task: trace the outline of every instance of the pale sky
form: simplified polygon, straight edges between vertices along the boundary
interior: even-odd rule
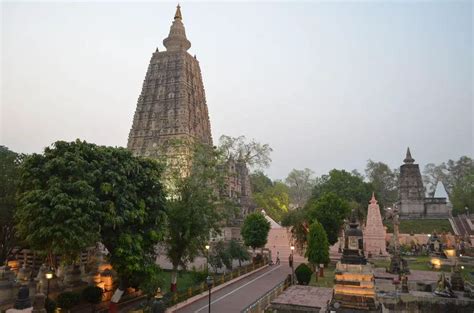
[[[284,178],[292,168],[310,168],[320,175],[334,168],[363,171],[367,160],[383,161],[393,167],[401,165],[407,145],[421,167],[430,162],[436,163],[473,154],[473,6],[471,1],[234,2],[230,3],[181,1],[183,20],[192,48],[188,51],[200,61],[214,141],[224,134],[234,136],[243,135],[269,145],[274,149],[272,166],[265,171],[273,178]],[[177,2],[3,2],[1,6],[1,122],[0,143],[17,152],[40,152],[54,141],[81,139],[101,145],[126,146],[136,104],[151,55],[155,48],[164,49],[162,41],[168,34]]]

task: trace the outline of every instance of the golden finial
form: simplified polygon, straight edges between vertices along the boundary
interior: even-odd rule
[[[182,20],[182,16],[179,3],[178,3],[176,11],[174,18],[174,19],[178,19]]]

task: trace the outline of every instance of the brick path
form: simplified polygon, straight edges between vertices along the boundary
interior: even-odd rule
[[[279,266],[275,265],[261,271],[259,271],[224,288],[216,292],[211,294],[211,312],[216,313],[226,313],[239,312],[244,308],[252,303],[284,279],[291,273],[291,269],[287,263],[283,262]],[[184,313],[199,312],[203,313],[208,312],[208,298],[206,297],[189,305],[175,311],[179,313]]]

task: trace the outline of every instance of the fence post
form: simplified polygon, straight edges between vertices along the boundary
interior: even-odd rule
[[[190,286],[188,289],[188,297],[191,297],[192,295],[192,289]]]
[[[178,299],[178,293],[177,290],[174,294],[173,292],[173,298],[172,298],[174,303],[176,303]]]

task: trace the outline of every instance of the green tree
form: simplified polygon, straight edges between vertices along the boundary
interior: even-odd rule
[[[100,223],[94,216],[100,208],[100,204],[93,187],[89,182],[94,179],[93,173],[96,168],[92,163],[93,157],[87,159],[84,154],[87,147],[81,144],[70,144],[62,142],[57,142],[50,148],[46,148],[43,155],[35,154],[26,157],[20,168],[19,199],[19,206],[16,212],[16,225],[19,235],[33,250],[47,254],[51,266],[54,254],[62,255],[68,263],[72,263],[85,248],[92,246],[100,239]]]
[[[310,225],[307,240],[307,247],[305,255],[312,266],[313,266],[313,270],[316,274],[316,280],[319,274],[314,269],[319,267],[319,264],[328,264],[329,260],[329,244],[327,236],[325,231],[322,225],[317,221],[315,221]]]
[[[249,254],[247,250],[247,249],[234,239],[233,239],[229,242],[228,247],[228,252],[232,260],[238,260],[239,264],[239,268],[241,266],[241,262],[249,260]]]
[[[321,224],[326,232],[329,244],[332,245],[337,242],[339,233],[346,217],[351,212],[347,202],[334,193],[330,192],[322,195],[319,199],[310,201],[307,206],[309,220],[311,223],[316,220]]]
[[[220,156],[220,152],[206,145],[196,144],[190,148],[189,160],[182,160],[187,164],[191,164],[188,176],[181,175],[180,166],[169,178],[172,192],[167,205],[169,232],[165,241],[166,253],[173,266],[171,281],[171,291],[177,291],[177,273],[179,266],[186,268],[187,264],[193,261],[195,257],[204,252],[203,249],[204,243],[209,242],[212,233],[217,233],[221,230],[219,223],[225,219],[226,213],[224,209],[230,206],[220,195],[216,190],[216,186],[223,186],[225,173],[221,170],[225,161]]]
[[[474,213],[474,170],[472,170],[470,174],[464,177],[455,184],[452,193],[451,200],[453,207],[453,213],[454,215],[467,213],[465,212],[467,207],[470,213]]]
[[[219,139],[219,147],[226,159],[232,159],[245,162],[248,167],[255,168],[268,167],[271,162],[270,153],[274,150],[267,144],[262,144],[252,140],[248,143],[245,136],[233,137],[222,135]]]
[[[241,229],[241,234],[243,239],[246,246],[250,246],[254,250],[254,254],[256,248],[263,248],[267,241],[271,225],[266,219],[263,214],[255,212],[246,216]]]
[[[254,172],[249,175],[251,187],[253,193],[262,193],[267,189],[272,187],[273,183],[271,179],[262,172],[262,171],[259,170]]]
[[[102,242],[110,253],[110,262],[120,277],[120,285],[116,292],[119,296],[130,285],[138,286],[143,283],[158,270],[155,261],[156,254],[155,247],[163,238],[165,227],[164,191],[160,182],[162,168],[156,161],[134,157],[127,149],[98,146],[77,140],[73,142],[57,141],[51,148],[46,148],[43,155],[35,154],[26,158],[21,167],[20,204],[16,216],[18,232],[33,249],[44,252],[50,256],[60,254],[69,263],[73,263],[84,248],[94,245],[98,241]]]
[[[368,160],[365,171],[367,178],[373,189],[377,197],[377,199],[381,207],[390,206],[397,201],[398,197],[398,178],[396,172],[392,171],[388,165],[382,162],[375,162],[371,160]]]
[[[223,267],[224,266],[228,269],[232,270],[232,258],[226,245],[223,241],[217,241],[211,248],[211,250],[209,256],[209,263],[214,269],[214,270],[216,274],[218,269]]]
[[[280,182],[275,182],[274,185],[266,189],[262,193],[253,193],[253,198],[258,208],[264,209],[267,214],[273,219],[278,222],[282,219],[285,213],[288,212],[290,203],[289,202],[288,187],[284,183]]]
[[[330,192],[335,194],[340,198],[348,202],[355,202],[360,207],[365,209],[367,208],[367,204],[370,199],[372,191],[372,186],[368,183],[364,182],[362,176],[342,170],[332,169],[328,175],[323,175],[321,178],[317,179],[312,195],[312,200],[316,200],[324,194]]]
[[[304,251],[306,244],[308,229],[308,223],[309,219],[307,206],[303,208],[299,208],[290,211],[283,216],[282,222],[282,226],[289,228],[292,237],[296,248],[300,252]]]
[[[303,207],[311,196],[311,192],[314,186],[316,181],[314,177],[314,172],[306,167],[305,169],[301,170],[294,169],[290,172],[285,180],[285,182],[289,189],[289,193],[291,201],[292,206],[296,208]]]
[[[17,243],[13,218],[17,205],[15,197],[17,189],[19,172],[18,168],[22,157],[4,146],[0,146],[0,265],[4,264],[7,260],[8,256]]]

